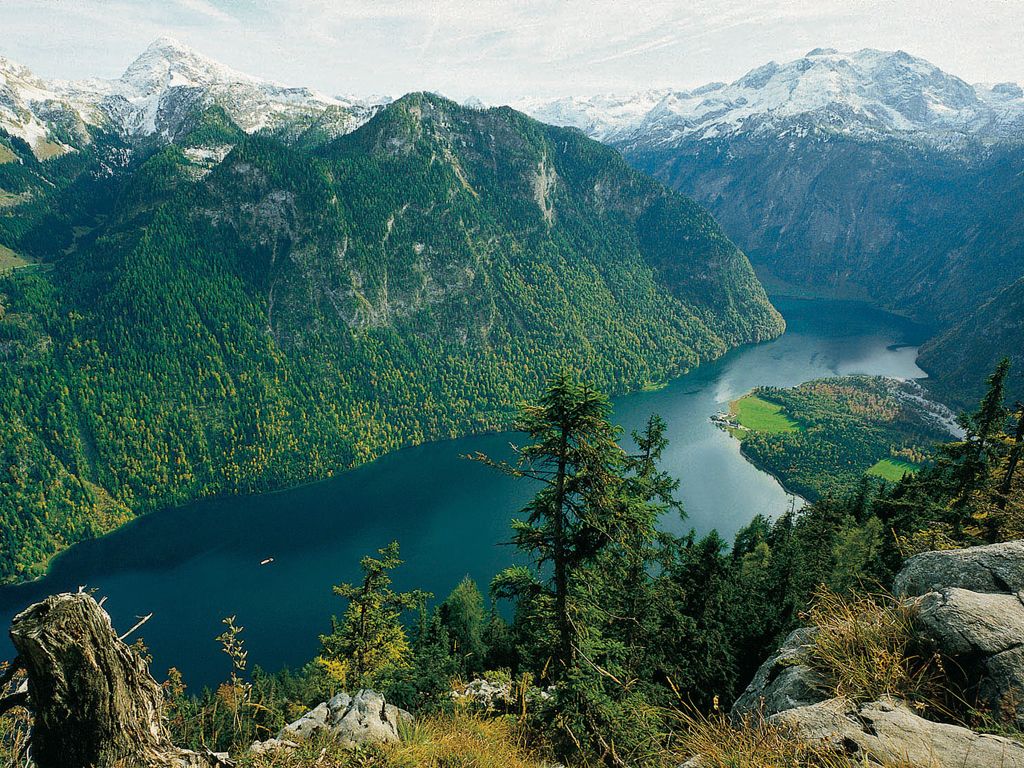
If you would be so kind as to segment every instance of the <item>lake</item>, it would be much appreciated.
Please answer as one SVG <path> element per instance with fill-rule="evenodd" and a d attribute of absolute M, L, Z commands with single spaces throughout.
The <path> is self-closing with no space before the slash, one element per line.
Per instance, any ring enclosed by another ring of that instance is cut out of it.
<path fill-rule="evenodd" d="M 152 672 L 159 679 L 175 665 L 192 688 L 215 684 L 229 675 L 230 663 L 214 640 L 225 616 L 236 615 L 249 649 L 249 662 L 269 669 L 303 664 L 318 651 L 318 634 L 329 630 L 329 616 L 344 609 L 330 586 L 359 578 L 358 559 L 397 538 L 406 563 L 395 575 L 398 589 L 425 588 L 442 598 L 468 573 L 485 589 L 492 575 L 513 561 L 514 552 L 507 544 L 510 521 L 532 493 L 528 486 L 460 456 L 477 451 L 508 458 L 511 434 L 464 438 L 406 449 L 326 481 L 271 494 L 206 500 L 149 515 L 101 539 L 77 545 L 56 559 L 49 574 L 39 581 L 0 589 L 0 624 L 6 628 L 15 613 L 47 594 L 88 586 L 108 598 L 105 605 L 118 629 L 128 629 L 141 614 L 155 614 L 140 632 L 153 654 Z M 629 430 L 640 427 L 653 411 L 667 420 L 670 443 L 664 466 L 679 479 L 687 519 L 668 518 L 662 526 L 676 532 L 717 530 L 728 539 L 757 513 L 776 516 L 796 502 L 774 479 L 743 460 L 738 443 L 708 421 L 710 416 L 756 385 L 791 386 L 813 378 L 857 373 L 913 378 L 925 375 L 915 364 L 916 346 L 927 335 L 920 326 L 860 303 L 823 300 L 774 299 L 789 324 L 786 334 L 773 342 L 741 348 L 674 381 L 659 391 L 631 394 L 615 401 L 615 420 Z M 14 655 L 4 633 L 0 659 Z"/>

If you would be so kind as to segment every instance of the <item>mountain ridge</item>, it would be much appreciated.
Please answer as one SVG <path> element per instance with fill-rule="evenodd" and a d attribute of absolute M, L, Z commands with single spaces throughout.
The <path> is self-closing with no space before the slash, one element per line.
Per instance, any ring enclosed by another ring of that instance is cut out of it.
<path fill-rule="evenodd" d="M 814 49 L 802 58 L 779 64 L 773 61 L 754 69 L 731 83 L 714 82 L 688 90 L 662 89 L 618 97 L 607 96 L 522 100 L 514 106 L 547 122 L 578 127 L 599 140 L 614 144 L 628 151 L 640 143 L 649 148 L 675 146 L 684 141 L 727 137 L 740 132 L 815 131 L 863 136 L 898 135 L 908 139 L 945 143 L 971 138 L 984 141 L 1024 140 L 1024 96 L 1018 84 L 971 85 L 922 59 L 900 51 L 890 52 L 867 48 L 845 54 L 832 49 Z"/>
<path fill-rule="evenodd" d="M 381 102 L 329 96 L 307 87 L 293 87 L 245 74 L 204 55 L 168 36 L 157 38 L 129 64 L 122 75 L 116 79 L 48 80 L 36 76 L 30 69 L 0 56 L 0 128 L 27 141 L 34 150 L 53 144 L 46 156 L 73 151 L 90 142 L 90 130 L 102 129 L 136 140 L 156 135 L 171 139 L 180 129 L 184 113 L 196 106 L 222 106 L 240 128 L 249 133 L 266 129 L 299 133 L 327 110 L 335 111 L 334 135 L 353 129 L 370 117 Z M 54 140 L 57 126 L 70 121 L 77 125 L 76 140 Z"/>
<path fill-rule="evenodd" d="M 110 173 L 97 172 L 97 146 L 40 164 L 18 143 L 24 173 L 51 173 L 60 186 L 0 210 L 0 240 L 37 263 L 0 277 L 0 455 L 12 466 L 24 467 L 17 483 L 0 483 L 0 581 L 29 577 L 69 543 L 101 534 L 142 512 L 212 494 L 261 491 L 324 477 L 406 445 L 508 426 L 515 404 L 535 394 L 546 377 L 562 369 L 580 370 L 613 393 L 661 382 L 744 343 L 775 337 L 785 327 L 747 261 L 704 208 L 629 167 L 619 153 L 574 131 L 543 124 L 509 108 L 474 110 L 422 92 L 386 105 L 355 131 L 321 141 L 293 141 L 272 132 L 244 133 L 217 104 L 191 115 L 168 144 L 141 147 Z"/>

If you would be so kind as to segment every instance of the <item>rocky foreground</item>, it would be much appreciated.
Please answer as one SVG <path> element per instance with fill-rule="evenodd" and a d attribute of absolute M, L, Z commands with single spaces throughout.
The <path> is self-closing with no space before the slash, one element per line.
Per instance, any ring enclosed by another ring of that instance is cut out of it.
<path fill-rule="evenodd" d="M 914 613 L 920 634 L 945 661 L 949 676 L 958 678 L 965 692 L 996 721 L 1013 730 L 1024 730 L 1024 540 L 961 550 L 927 552 L 909 559 L 895 580 L 894 591 Z M 818 674 L 806 663 L 806 652 L 818 629 L 809 627 L 793 631 L 775 654 L 764 663 L 730 712 L 736 722 L 758 717 L 784 727 L 799 739 L 827 745 L 859 764 L 897 763 L 930 768 L 1011 768 L 1024 767 L 1024 743 L 1014 739 L 979 733 L 955 724 L 926 719 L 905 702 L 887 695 L 866 703 L 828 696 Z M 698 757 L 690 765 L 702 765 Z"/>

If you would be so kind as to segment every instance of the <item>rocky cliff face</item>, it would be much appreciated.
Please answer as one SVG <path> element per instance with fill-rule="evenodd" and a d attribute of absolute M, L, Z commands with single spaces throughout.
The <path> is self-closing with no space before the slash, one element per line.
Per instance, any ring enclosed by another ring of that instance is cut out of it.
<path fill-rule="evenodd" d="M 961 676 L 962 694 L 968 702 L 1019 731 L 1024 724 L 1024 653 L 1022 647 L 1024 624 L 1024 540 L 982 547 L 925 553 L 909 559 L 895 581 L 895 592 L 913 612 L 920 639 L 931 644 L 950 670 Z M 812 627 L 795 631 L 762 667 L 732 710 L 733 719 L 762 718 L 791 729 L 800 739 L 832 745 L 837 753 L 867 761 L 902 760 L 913 766 L 1024 766 L 1024 742 L 976 732 L 957 724 L 926 719 L 906 703 L 887 695 L 866 703 L 830 696 L 818 675 L 807 662 L 807 650 L 818 630 Z"/>

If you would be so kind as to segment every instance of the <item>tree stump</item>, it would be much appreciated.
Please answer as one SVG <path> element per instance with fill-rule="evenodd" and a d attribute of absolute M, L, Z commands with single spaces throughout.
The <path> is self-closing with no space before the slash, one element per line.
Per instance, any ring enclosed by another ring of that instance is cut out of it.
<path fill-rule="evenodd" d="M 31 754 L 37 768 L 125 768 L 137 766 L 209 767 L 208 758 L 173 746 L 163 719 L 163 691 L 150 674 L 145 662 L 116 636 L 108 614 L 86 593 L 54 595 L 16 615 L 9 633 L 27 673 L 29 708 L 35 717 L 31 735 Z"/>

